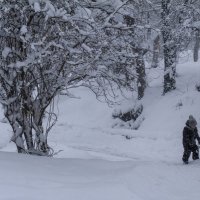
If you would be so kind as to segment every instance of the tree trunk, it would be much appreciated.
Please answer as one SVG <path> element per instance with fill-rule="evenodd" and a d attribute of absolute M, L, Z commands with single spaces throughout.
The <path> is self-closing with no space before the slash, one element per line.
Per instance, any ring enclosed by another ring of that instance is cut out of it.
<path fill-rule="evenodd" d="M 200 30 L 197 30 L 196 34 L 195 43 L 194 50 L 193 54 L 194 62 L 197 62 L 198 61 L 198 57 L 200 56 L 198 56 L 200 44 Z"/>
<path fill-rule="evenodd" d="M 9 105 L 5 107 L 5 113 L 4 113 L 6 118 L 7 118 L 9 123 L 11 126 L 13 131 L 13 135 L 11 139 L 12 142 L 14 142 L 17 148 L 18 153 L 23 153 L 25 152 L 25 148 L 23 139 L 22 135 L 23 137 L 23 130 L 19 125 L 17 121 L 18 121 L 17 118 L 17 114 L 12 108 L 14 107 Z"/>
<path fill-rule="evenodd" d="M 36 124 L 33 125 L 33 118 L 32 113 L 22 107 L 22 109 L 19 105 L 21 104 L 16 101 L 9 105 L 5 105 L 5 116 L 8 120 L 10 125 L 11 125 L 13 131 L 13 135 L 11 141 L 13 141 L 16 145 L 18 153 L 26 153 L 38 155 L 46 155 L 49 153 L 48 150 L 47 140 L 43 135 L 42 128 L 42 116 L 40 119 L 39 117 L 41 114 L 41 110 L 36 109 L 34 113 L 37 113 L 35 120 Z M 33 130 L 36 133 L 34 138 L 33 137 Z M 35 145 L 32 139 L 36 139 Z M 24 143 L 25 141 L 26 145 Z"/>
<path fill-rule="evenodd" d="M 145 64 L 143 56 L 144 58 L 144 56 L 147 52 L 147 50 L 142 48 L 134 48 L 132 49 L 134 54 L 136 54 L 135 63 L 134 63 L 136 67 L 137 80 L 137 84 L 138 100 L 139 100 L 143 98 L 146 87 L 146 81 Z"/>
<path fill-rule="evenodd" d="M 32 127 L 31 129 L 30 125 L 26 124 L 24 130 L 24 134 L 25 138 L 28 151 L 32 151 L 34 148 L 33 142 L 32 131 Z"/>
<path fill-rule="evenodd" d="M 146 87 L 146 78 L 145 67 L 145 63 L 143 57 L 144 56 L 140 54 L 136 59 L 136 65 L 137 81 L 138 96 L 138 100 L 142 99 L 143 98 Z"/>
<path fill-rule="evenodd" d="M 164 89 L 163 93 L 165 94 L 170 91 L 176 89 L 176 47 L 168 45 L 164 45 Z"/>
<path fill-rule="evenodd" d="M 160 44 L 160 36 L 159 35 L 155 38 L 153 46 L 153 58 L 151 67 L 153 68 L 157 68 L 158 67 L 159 59 Z"/>
<path fill-rule="evenodd" d="M 175 89 L 176 87 L 176 45 L 174 39 L 173 41 L 172 28 L 171 21 L 169 16 L 170 14 L 170 0 L 162 0 L 162 18 L 163 22 L 162 29 L 163 46 L 164 58 L 164 87 L 163 94 L 165 94 L 170 91 Z"/>

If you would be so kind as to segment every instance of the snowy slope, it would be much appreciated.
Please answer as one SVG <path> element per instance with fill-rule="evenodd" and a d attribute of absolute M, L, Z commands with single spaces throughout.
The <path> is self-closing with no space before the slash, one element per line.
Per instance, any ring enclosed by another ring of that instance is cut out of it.
<path fill-rule="evenodd" d="M 200 125 L 200 112 L 199 107 L 200 97 L 200 93 L 195 90 L 195 85 L 199 82 L 200 72 L 200 63 L 185 63 L 178 66 L 177 90 L 174 91 L 162 97 L 162 69 L 160 68 L 148 72 L 149 82 L 149 88 L 147 89 L 145 97 L 142 102 L 144 106 L 144 115 L 145 119 L 142 124 L 139 130 L 135 131 L 134 130 L 112 129 L 111 126 L 113 122 L 111 116 L 113 109 L 95 100 L 93 94 L 84 90 L 79 91 L 80 99 L 70 99 L 66 101 L 62 99 L 59 107 L 60 113 L 60 119 L 51 136 L 52 145 L 56 148 L 65 150 L 57 156 L 62 157 L 70 157 L 79 156 L 88 158 L 92 157 L 105 158 L 109 155 L 120 157 L 135 158 L 140 158 L 146 160 L 167 160 L 180 162 L 182 151 L 181 136 L 182 138 L 182 130 L 189 115 L 193 113 Z M 134 138 L 128 141 L 123 137 L 127 135 Z"/>
<path fill-rule="evenodd" d="M 93 160 L 71 159 L 56 159 L 32 157 L 10 153 L 1 153 L 0 156 L 1 163 L 0 168 L 0 199 L 5 200 L 7 199 L 12 200 L 26 199 L 33 200 L 64 200 L 68 199 L 73 200 L 143 200 L 158 200 L 162 199 L 167 200 L 181 200 L 198 199 L 199 195 L 199 182 L 200 178 L 199 167 L 200 162 L 196 162 L 188 167 L 180 164 L 158 162 L 124 161 L 113 162 L 109 161 L 92 159 Z"/>
<path fill-rule="evenodd" d="M 142 102 L 144 106 L 144 120 L 139 130 L 115 129 L 111 128 L 113 121 L 111 117 L 114 108 L 106 107 L 108 106 L 95 100 L 95 96 L 87 90 L 82 88 L 72 92 L 78 97 L 74 99 L 68 99 L 62 96 L 57 107 L 57 113 L 59 113 L 59 121 L 53 129 L 49 139 L 49 143 L 56 151 L 63 150 L 55 157 L 58 159 L 42 158 L 31 156 L 18 155 L 14 153 L 5 153 L 5 151 L 15 152 L 15 146 L 9 142 L 11 131 L 7 124 L 0 123 L 0 145 L 1 150 L 0 157 L 1 162 L 0 169 L 0 199 L 18 200 L 27 198 L 32 199 L 58 199 L 81 200 L 79 199 L 96 200 L 117 199 L 134 200 L 187 200 L 193 198 L 197 199 L 200 195 L 199 185 L 200 177 L 199 169 L 200 161 L 191 162 L 188 166 L 182 165 L 181 159 L 183 151 L 181 141 L 182 131 L 184 124 L 187 119 L 189 114 L 193 114 L 200 125 L 200 112 L 199 107 L 200 97 L 200 93 L 195 90 L 195 85 L 199 83 L 200 71 L 200 63 L 184 63 L 178 66 L 177 88 L 178 89 L 162 97 L 162 68 L 151 70 L 147 72 L 149 82 L 149 86 Z M 127 140 L 125 136 L 129 136 L 132 139 Z"/>

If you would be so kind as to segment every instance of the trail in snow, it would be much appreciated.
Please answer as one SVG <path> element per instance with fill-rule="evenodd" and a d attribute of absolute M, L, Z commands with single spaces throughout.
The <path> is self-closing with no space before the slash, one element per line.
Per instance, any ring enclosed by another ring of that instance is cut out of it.
<path fill-rule="evenodd" d="M 197 199 L 199 195 L 199 183 L 200 179 L 199 168 L 200 161 L 196 162 L 189 167 L 175 163 L 168 163 L 152 161 L 122 161 L 114 162 L 97 159 L 55 159 L 21 155 L 17 155 L 12 153 L 0 153 L 0 158 L 1 162 L 0 169 L 0 199 L 5 200 L 7 199 L 12 200 L 26 199 L 35 200 L 45 200 L 43 199 L 53 200 L 57 199 L 62 200 L 68 199 L 73 200 L 103 200 L 119 200 L 123 199 L 128 200 L 187 200 L 192 198 Z"/>

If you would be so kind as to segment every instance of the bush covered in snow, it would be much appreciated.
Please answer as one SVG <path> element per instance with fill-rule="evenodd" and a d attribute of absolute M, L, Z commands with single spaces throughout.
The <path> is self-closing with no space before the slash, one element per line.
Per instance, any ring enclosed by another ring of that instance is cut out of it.
<path fill-rule="evenodd" d="M 120 127 L 134 129 L 138 129 L 140 125 L 143 120 L 144 119 L 142 115 L 143 110 L 143 106 L 141 103 L 140 105 L 136 105 L 135 107 L 128 110 L 114 110 L 112 116 L 115 120 L 113 127 Z"/>

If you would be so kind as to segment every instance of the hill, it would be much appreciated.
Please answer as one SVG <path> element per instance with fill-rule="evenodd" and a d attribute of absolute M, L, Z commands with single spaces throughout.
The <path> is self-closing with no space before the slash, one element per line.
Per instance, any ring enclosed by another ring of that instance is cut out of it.
<path fill-rule="evenodd" d="M 138 130 L 133 130 L 122 128 L 112 128 L 114 121 L 112 118 L 114 107 L 108 107 L 106 104 L 96 101 L 94 94 L 86 89 L 80 87 L 77 91 L 72 91 L 76 98 L 71 99 L 61 96 L 56 109 L 59 116 L 58 122 L 51 132 L 49 139 L 50 144 L 56 151 L 63 150 L 55 156 L 56 159 L 22 155 L 15 154 L 15 146 L 9 142 L 11 131 L 7 124 L 1 122 L 0 143 L 1 150 L 0 155 L 1 164 L 0 167 L 0 199 L 18 200 L 27 198 L 35 200 L 45 199 L 52 200 L 57 199 L 84 200 L 119 200 L 123 199 L 128 200 L 161 200 L 186 200 L 199 197 L 200 193 L 198 186 L 200 178 L 199 169 L 200 161 L 191 162 L 188 166 L 183 165 L 181 159 L 183 150 L 182 145 L 182 129 L 190 113 L 197 119 L 198 124 L 200 124 L 200 112 L 199 108 L 200 94 L 195 87 L 199 82 L 200 72 L 200 63 L 183 62 L 183 64 L 179 64 L 177 70 L 177 89 L 170 93 L 162 97 L 162 68 L 151 69 L 147 71 L 149 85 L 144 98 L 141 102 L 144 107 L 143 115 L 144 120 Z M 133 103 L 131 99 L 125 101 L 117 109 L 125 109 Z"/>

